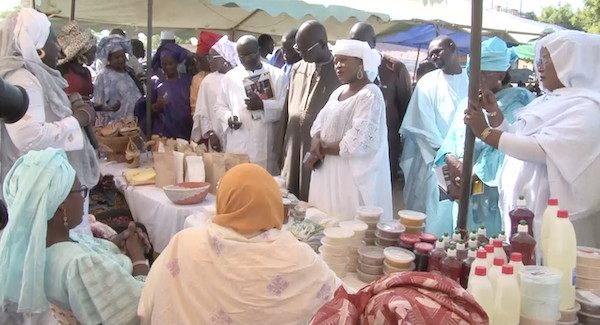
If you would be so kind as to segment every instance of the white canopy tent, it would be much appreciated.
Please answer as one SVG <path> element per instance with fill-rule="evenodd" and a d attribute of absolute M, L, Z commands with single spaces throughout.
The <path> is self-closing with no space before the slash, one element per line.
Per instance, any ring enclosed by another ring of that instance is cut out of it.
<path fill-rule="evenodd" d="M 359 10 L 343 6 L 328 6 L 320 4 L 312 4 L 296 0 L 154 0 L 152 18 L 153 33 L 162 29 L 183 30 L 192 31 L 196 36 L 198 30 L 204 29 L 227 33 L 235 39 L 245 33 L 280 35 L 293 28 L 297 28 L 303 21 L 314 19 L 321 21 L 326 26 L 330 40 L 345 38 L 353 24 L 359 21 L 366 21 L 372 24 L 378 33 L 389 26 L 389 15 Z M 77 21 L 97 30 L 119 26 L 130 32 L 147 32 L 148 0 L 99 1 L 95 0 L 75 0 L 75 17 Z M 37 0 L 37 9 L 56 18 L 70 19 L 72 0 Z"/>

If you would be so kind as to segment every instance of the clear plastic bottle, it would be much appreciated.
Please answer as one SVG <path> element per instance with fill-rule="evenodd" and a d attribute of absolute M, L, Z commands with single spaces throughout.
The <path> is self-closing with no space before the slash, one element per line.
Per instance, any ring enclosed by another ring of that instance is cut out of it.
<path fill-rule="evenodd" d="M 457 258 L 462 261 L 463 260 L 467 257 L 468 251 L 464 242 L 462 239 L 459 239 L 456 245 L 457 254 Z"/>
<path fill-rule="evenodd" d="M 519 287 L 512 265 L 504 265 L 501 269 L 501 273 L 497 278 L 494 291 L 494 305 L 492 313 L 492 320 L 491 325 L 519 325 L 520 319 L 520 292 Z M 494 287 L 493 282 L 491 287 Z"/>
<path fill-rule="evenodd" d="M 545 266 L 545 262 L 547 255 L 548 251 L 548 247 L 550 243 L 550 235 L 551 223 L 556 219 L 559 208 L 558 203 L 558 199 L 549 198 L 547 207 L 544 212 L 542 217 L 541 232 L 540 243 L 539 243 L 542 254 L 541 264 Z M 527 224 L 530 225 L 530 223 Z"/>
<path fill-rule="evenodd" d="M 502 244 L 504 243 L 499 239 L 495 239 L 491 242 L 493 242 L 494 250 L 494 257 L 502 257 L 504 261 L 504 265 L 505 264 L 509 261 L 508 260 L 507 256 L 504 250 Z"/>
<path fill-rule="evenodd" d="M 471 271 L 471 267 L 473 263 L 477 257 L 477 251 L 475 247 L 472 247 L 468 252 L 467 257 L 462 260 L 463 267 L 462 270 L 461 279 L 460 283 L 462 287 L 466 289 L 468 284 L 469 278 Z"/>
<path fill-rule="evenodd" d="M 528 232 L 528 226 L 525 220 L 521 220 L 521 224 L 517 227 L 518 231 L 515 235 L 511 237 L 511 241 L 512 251 L 520 253 L 522 256 L 524 265 L 536 265 L 535 252 L 536 241 Z"/>
<path fill-rule="evenodd" d="M 512 252 L 514 253 L 511 253 L 511 256 L 509 264 L 514 266 L 513 267 L 514 273 L 517 279 L 519 284 L 520 284 L 520 271 L 524 266 L 523 262 L 522 261 L 522 257 L 521 253 L 516 252 Z"/>
<path fill-rule="evenodd" d="M 508 257 L 512 253 L 512 249 L 506 235 L 505 231 L 501 231 L 499 235 L 498 234 L 498 239 L 502 240 L 503 244 L 503 248 L 505 252 L 505 253 Z"/>
<path fill-rule="evenodd" d="M 495 257 L 493 266 L 489 269 L 488 276 L 492 284 L 492 286 L 494 293 L 496 292 L 497 284 L 496 280 L 502 272 L 502 267 L 504 264 L 503 258 L 499 257 Z"/>
<path fill-rule="evenodd" d="M 491 318 L 494 304 L 494 299 L 492 287 L 491 283 L 487 275 L 487 270 L 485 266 L 478 266 L 474 268 L 474 276 L 470 279 L 467 290 L 479 304 L 484 310 L 487 313 L 490 323 L 492 322 Z"/>
<path fill-rule="evenodd" d="M 450 246 L 447 252 L 447 256 L 443 259 L 442 266 L 442 274 L 447 277 L 459 283 L 461 278 L 462 270 L 462 262 L 457 257 L 457 252 L 455 246 Z"/>
<path fill-rule="evenodd" d="M 469 273 L 469 280 L 474 276 L 474 272 L 476 267 L 479 266 L 483 266 L 487 269 L 489 269 L 487 261 L 487 253 L 485 250 L 479 249 L 478 251 L 477 249 L 477 254 L 476 258 L 471 265 L 471 267 Z"/>
<path fill-rule="evenodd" d="M 547 257 L 544 259 L 546 266 L 560 270 L 563 274 L 560 285 L 560 310 L 566 310 L 574 308 L 575 298 L 575 271 L 577 256 L 577 249 L 575 233 L 572 223 L 570 222 L 567 210 L 558 210 L 556 220 L 550 223 L 550 233 Z"/>
<path fill-rule="evenodd" d="M 511 221 L 511 230 L 510 235 L 511 237 L 518 232 L 518 226 L 521 220 L 525 220 L 528 225 L 533 225 L 534 217 L 535 217 L 533 212 L 527 208 L 527 203 L 524 196 L 520 196 L 517 202 L 517 207 L 509 212 L 509 216 Z M 533 227 L 530 227 L 530 235 L 533 236 Z"/>
<path fill-rule="evenodd" d="M 441 273 L 443 259 L 446 257 L 446 252 L 444 248 L 444 239 L 440 238 L 436 243 L 436 245 L 434 249 L 430 251 L 429 255 L 428 264 L 428 272 L 434 272 Z"/>
<path fill-rule="evenodd" d="M 478 234 L 477 239 L 480 244 L 486 244 L 486 246 L 489 242 L 489 238 L 488 240 L 486 233 L 486 228 L 483 226 L 481 226 L 478 231 Z"/>
<path fill-rule="evenodd" d="M 489 244 L 484 246 L 484 248 L 487 254 L 488 270 L 493 266 L 494 256 L 494 246 Z"/>

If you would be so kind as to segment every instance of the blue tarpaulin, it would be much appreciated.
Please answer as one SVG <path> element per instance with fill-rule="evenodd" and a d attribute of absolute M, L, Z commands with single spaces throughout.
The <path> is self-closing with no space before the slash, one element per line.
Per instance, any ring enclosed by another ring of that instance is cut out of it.
<path fill-rule="evenodd" d="M 422 25 L 414 26 L 408 30 L 399 32 L 395 34 L 378 39 L 378 42 L 388 43 L 425 49 L 427 49 L 429 44 L 437 35 L 447 35 L 451 37 L 456 44 L 460 54 L 468 54 L 470 47 L 470 34 L 465 32 L 452 30 L 440 27 L 439 34 L 436 31 L 436 27 L 432 24 L 423 23 Z M 484 40 L 488 38 L 486 35 L 482 39 Z"/>

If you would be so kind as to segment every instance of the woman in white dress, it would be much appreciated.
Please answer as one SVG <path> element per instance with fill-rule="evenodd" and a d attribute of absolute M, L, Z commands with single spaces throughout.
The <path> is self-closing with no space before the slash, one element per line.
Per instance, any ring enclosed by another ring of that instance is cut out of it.
<path fill-rule="evenodd" d="M 524 195 L 529 209 L 535 212 L 534 233 L 539 243 L 542 216 L 549 197 L 558 198 L 560 208 L 569 211 L 569 217 L 575 228 L 578 246 L 600 247 L 598 232 L 600 228 L 600 196 L 597 189 L 597 183 L 600 176 L 600 80 L 600 66 L 596 56 L 600 49 L 600 36 L 574 31 L 561 31 L 549 35 L 538 42 L 536 60 L 541 85 L 546 93 L 533 101 L 517 114 L 515 122 L 508 125 L 493 96 L 484 92 L 479 103 L 470 103 L 465 116 L 465 122 L 479 139 L 507 155 L 500 178 L 500 207 L 504 216 L 515 207 L 518 195 Z M 481 108 L 487 112 L 489 119 L 488 125 Z M 509 227 L 509 221 L 505 219 L 505 227 Z"/>
<path fill-rule="evenodd" d="M 328 214 L 344 219 L 353 218 L 359 206 L 372 205 L 384 208 L 383 219 L 392 219 L 392 198 L 388 152 L 387 131 L 384 99 L 380 89 L 370 81 L 368 76 L 376 76 L 381 60 L 379 53 L 371 49 L 366 42 L 351 40 L 338 40 L 333 50 L 336 74 L 344 84 L 333 92 L 328 102 L 318 115 L 311 129 L 312 144 L 310 154 L 305 159 L 306 166 L 312 170 L 309 198 L 309 202 Z"/>

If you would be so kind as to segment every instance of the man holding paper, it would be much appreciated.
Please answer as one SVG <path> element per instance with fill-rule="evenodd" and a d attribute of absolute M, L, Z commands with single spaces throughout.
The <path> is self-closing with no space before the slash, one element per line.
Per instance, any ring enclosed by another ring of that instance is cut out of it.
<path fill-rule="evenodd" d="M 288 87 L 288 81 L 283 71 L 260 60 L 258 40 L 252 36 L 244 36 L 237 41 L 237 51 L 242 64 L 228 72 L 222 82 L 222 90 L 215 105 L 215 111 L 227 139 L 225 152 L 241 154 L 247 154 L 251 163 L 259 164 L 273 175 L 279 174 L 276 155 L 273 151 L 274 139 Z"/>

